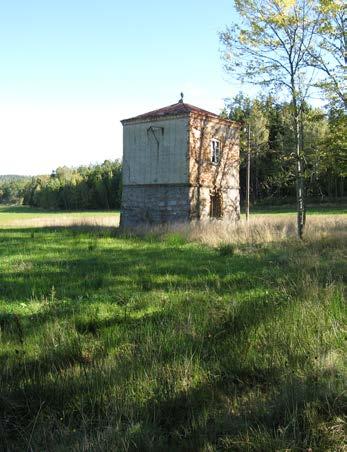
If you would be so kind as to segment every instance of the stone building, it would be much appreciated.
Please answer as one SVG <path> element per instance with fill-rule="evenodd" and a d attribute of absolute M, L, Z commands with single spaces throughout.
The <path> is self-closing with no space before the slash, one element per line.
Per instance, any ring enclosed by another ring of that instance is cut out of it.
<path fill-rule="evenodd" d="M 145 223 L 185 222 L 191 220 L 205 220 L 210 218 L 239 219 L 239 124 L 183 102 L 183 96 L 178 103 L 128 119 L 121 121 L 123 125 L 123 190 L 121 212 L 121 226 L 132 227 Z"/>

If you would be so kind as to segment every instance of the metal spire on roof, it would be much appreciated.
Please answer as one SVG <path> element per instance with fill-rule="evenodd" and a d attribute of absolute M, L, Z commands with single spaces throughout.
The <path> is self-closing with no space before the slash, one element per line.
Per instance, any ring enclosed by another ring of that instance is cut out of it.
<path fill-rule="evenodd" d="M 181 97 L 179 101 L 179 103 L 183 103 L 183 101 L 184 95 L 182 91 L 181 94 L 180 92 Z"/>

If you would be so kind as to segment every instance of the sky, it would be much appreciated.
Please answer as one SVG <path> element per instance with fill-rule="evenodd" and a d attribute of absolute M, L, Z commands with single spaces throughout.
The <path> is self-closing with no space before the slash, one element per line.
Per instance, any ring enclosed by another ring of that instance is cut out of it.
<path fill-rule="evenodd" d="M 218 33 L 237 18 L 231 0 L 221 0 L 215 3 L 207 0 L 144 1 L 94 0 L 0 0 L 0 174 L 21 174 L 26 175 L 45 174 L 62 165 L 75 166 L 102 162 L 106 159 L 122 158 L 122 128 L 119 120 L 178 102 L 182 90 L 186 102 L 217 113 L 223 108 L 224 98 L 233 96 L 243 87 L 224 72 Z"/>

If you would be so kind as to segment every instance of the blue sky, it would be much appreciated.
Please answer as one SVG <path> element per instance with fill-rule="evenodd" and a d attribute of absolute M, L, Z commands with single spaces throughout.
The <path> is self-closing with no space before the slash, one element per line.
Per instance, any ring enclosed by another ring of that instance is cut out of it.
<path fill-rule="evenodd" d="M 223 98 L 232 96 L 241 89 L 240 83 L 230 79 L 223 73 L 218 32 L 236 18 L 231 0 L 221 0 L 215 3 L 203 0 L 150 1 L 72 0 L 49 1 L 37 0 L 0 0 L 0 174 L 29 174 L 48 173 L 57 166 L 86 164 L 121 157 L 122 141 L 121 119 L 177 102 L 181 90 L 185 95 L 185 101 L 216 112 L 223 107 Z"/>

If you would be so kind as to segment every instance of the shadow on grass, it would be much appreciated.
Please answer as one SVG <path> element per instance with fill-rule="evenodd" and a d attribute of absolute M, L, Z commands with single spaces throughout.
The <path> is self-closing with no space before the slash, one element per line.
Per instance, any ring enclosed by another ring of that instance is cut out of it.
<path fill-rule="evenodd" d="M 274 450 L 278 448 L 319 446 L 324 443 L 324 432 L 314 432 L 313 422 L 330 421 L 329 407 L 336 405 L 332 411 L 338 417 L 342 412 L 336 394 L 319 370 L 300 378 L 283 364 L 260 365 L 261 359 L 255 364 L 246 359 L 253 332 L 261 325 L 274 319 L 287 318 L 288 291 L 282 294 L 278 287 L 291 270 L 286 262 L 276 263 L 276 252 L 239 255 L 224 257 L 209 248 L 189 244 L 177 246 L 144 238 L 122 238 L 103 230 L 99 237 L 68 229 L 46 228 L 42 230 L 0 230 L 0 253 L 10 260 L 0 273 L 0 298 L 7 303 L 41 303 L 39 311 L 7 312 L 0 317 L 0 327 L 4 346 L 11 343 L 12 350 L 1 353 L 0 444 L 6 451 L 14 444 L 26 448 L 31 439 L 37 448 L 50 450 L 50 441 L 55 442 L 59 423 L 69 432 L 80 429 L 96 436 L 108 425 L 122 425 L 122 430 L 111 446 L 121 451 L 127 440 L 128 450 L 202 450 L 208 447 L 233 450 Z M 177 391 L 174 369 L 188 357 L 198 363 L 205 378 Z M 116 308 L 106 317 L 88 309 L 96 303 Z M 306 365 L 307 356 L 297 353 L 297 367 Z M 154 302 L 150 310 L 142 309 L 146 300 Z M 47 419 L 55 419 L 56 425 L 46 426 Z M 101 442 L 98 449 L 107 450 L 110 446 Z M 265 432 L 262 438 L 256 436 L 256 430 Z M 163 294 L 167 297 L 166 302 L 158 301 Z"/>
<path fill-rule="evenodd" d="M 146 413 L 151 413 L 150 421 L 156 426 L 160 426 L 161 432 L 168 439 L 164 445 L 172 450 L 205 450 L 208 444 L 214 450 L 257 451 L 286 449 L 290 446 L 294 450 L 304 450 L 316 447 L 321 450 L 332 445 L 332 439 L 328 428 L 317 428 L 319 423 L 328 425 L 335 420 L 333 416 L 344 416 L 344 400 L 340 397 L 344 386 L 341 378 L 339 387 L 332 387 L 323 371 L 318 370 L 303 379 L 286 374 L 286 369 L 274 368 L 262 373 L 261 379 L 255 374 L 253 380 L 238 380 L 232 372 L 227 376 L 210 384 L 202 385 L 189 391 L 185 391 L 171 399 L 152 399 L 146 407 Z M 339 448 L 344 433 L 340 431 L 340 435 L 335 438 L 334 445 Z M 233 404 L 237 398 L 243 400 L 241 409 L 234 409 Z"/>
<path fill-rule="evenodd" d="M 60 351 L 49 351 L 36 360 L 21 360 L 11 369 L 12 389 L 1 392 L 0 417 L 0 430 L 3 444 L 11 444 L 20 430 L 28 439 L 32 428 L 32 422 L 44 403 L 46 411 L 61 419 L 70 431 L 83 428 L 90 432 L 90 437 L 101 433 L 106 423 L 113 422 L 124 426 L 141 425 L 136 438 L 129 437 L 129 443 L 139 450 L 160 450 L 164 447 L 173 450 L 202 450 L 211 444 L 218 449 L 245 450 L 270 450 L 274 447 L 289 448 L 332 447 L 328 429 L 317 429 L 317 425 L 332 422 L 336 416 L 343 416 L 342 388 L 332 384 L 321 369 L 313 370 L 310 375 L 300 378 L 285 367 L 249 367 L 242 358 L 225 360 L 231 337 L 241 351 L 248 340 L 248 333 L 257 325 L 273 315 L 267 305 L 263 312 L 259 307 L 253 316 L 256 301 L 241 307 L 240 313 L 231 319 L 213 324 L 198 337 L 171 338 L 177 342 L 181 341 L 182 354 L 190 350 L 208 368 L 216 358 L 223 356 L 222 372 L 205 383 L 201 383 L 186 390 L 174 391 L 175 383 L 164 374 L 154 377 L 151 370 L 152 361 L 138 342 L 138 351 L 128 357 L 118 357 L 112 367 L 104 367 L 105 350 L 95 359 L 87 360 L 78 347 L 73 345 Z M 122 325 L 132 332 L 132 339 L 145 335 L 149 326 L 173 334 L 168 326 L 176 320 L 165 312 L 157 312 L 139 319 L 117 317 L 94 323 L 92 329 L 88 323 L 77 324 L 76 329 L 83 335 L 97 335 L 106 328 Z M 121 380 L 125 386 L 135 383 L 134 377 L 141 378 L 141 369 L 146 369 L 146 374 L 157 379 L 152 395 L 144 404 L 129 395 L 127 389 L 117 397 L 111 395 L 113 389 Z M 161 351 L 162 343 L 154 341 L 152 346 L 157 349 L 155 365 L 161 369 L 169 368 L 178 359 L 175 353 L 168 354 Z M 150 431 L 156 448 L 147 443 L 145 431 Z M 114 398 L 112 403 L 106 403 L 105 398 Z M 12 427 L 6 430 L 3 420 Z M 302 363 L 306 360 L 307 356 L 301 356 Z M 72 373 L 77 365 L 78 374 Z M 48 437 L 55 434 L 47 431 Z M 100 448 L 108 448 L 101 443 Z"/>
<path fill-rule="evenodd" d="M 129 295 L 129 288 L 135 295 L 145 292 L 156 291 L 210 290 L 222 295 L 229 291 L 241 289 L 245 290 L 268 286 L 263 274 L 267 267 L 273 276 L 276 270 L 264 259 L 255 260 L 252 255 L 246 256 L 236 255 L 232 257 L 219 256 L 217 252 L 208 248 L 195 245 L 179 246 L 169 245 L 164 242 L 149 241 L 144 238 L 105 237 L 113 240 L 105 246 L 99 243 L 104 237 L 90 236 L 80 232 L 76 235 L 70 230 L 65 228 L 60 230 L 45 229 L 40 231 L 16 230 L 0 230 L 0 255 L 13 259 L 2 270 L 0 276 L 0 297 L 9 301 L 28 301 L 35 299 L 49 298 L 53 287 L 56 299 L 78 299 L 96 291 L 100 296 L 104 295 L 108 301 L 113 296 Z"/>

